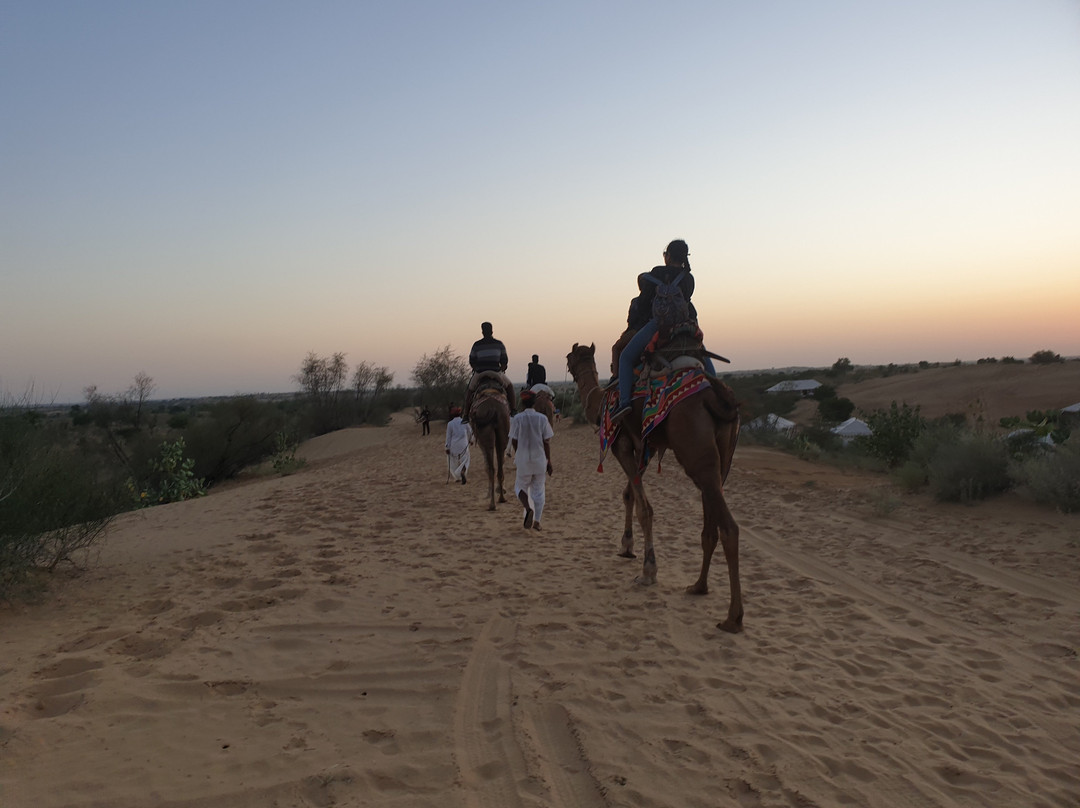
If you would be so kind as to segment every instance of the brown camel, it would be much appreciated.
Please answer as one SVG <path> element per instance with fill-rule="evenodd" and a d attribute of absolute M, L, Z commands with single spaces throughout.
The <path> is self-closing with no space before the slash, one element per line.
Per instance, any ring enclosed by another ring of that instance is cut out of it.
<path fill-rule="evenodd" d="M 729 574 L 730 599 L 728 616 L 716 627 L 732 633 L 742 631 L 743 613 L 738 562 L 738 528 L 724 500 L 723 485 L 730 470 L 739 430 L 738 406 L 729 388 L 718 381 L 711 386 L 675 404 L 665 419 L 647 438 L 649 446 L 660 454 L 669 448 L 701 493 L 704 525 L 701 535 L 703 558 L 699 578 L 685 590 L 696 595 L 707 594 L 710 562 L 718 541 L 722 544 Z M 642 399 L 634 399 L 632 413 L 626 417 L 611 445 L 611 451 L 628 477 L 624 492 L 625 518 L 621 557 L 634 558 L 632 524 L 633 513 L 636 509 L 644 540 L 644 566 L 640 581 L 645 584 L 655 584 L 657 569 L 653 540 L 653 510 L 647 499 L 641 482 L 640 465 Z M 575 381 L 588 419 L 598 424 L 606 392 L 600 387 L 595 359 L 595 344 L 588 347 L 575 344 L 567 357 L 568 369 Z"/>
<path fill-rule="evenodd" d="M 490 383 L 482 382 L 476 391 L 469 416 L 476 442 L 480 446 L 486 467 L 489 486 L 489 511 L 496 510 L 496 477 L 497 481 L 498 503 L 505 503 L 503 458 L 507 446 L 510 422 L 509 408 L 501 382 Z"/>
<path fill-rule="evenodd" d="M 555 405 L 552 397 L 548 392 L 541 390 L 536 396 L 534 407 L 535 410 L 544 414 L 548 420 L 550 425 L 554 428 L 555 424 Z"/>

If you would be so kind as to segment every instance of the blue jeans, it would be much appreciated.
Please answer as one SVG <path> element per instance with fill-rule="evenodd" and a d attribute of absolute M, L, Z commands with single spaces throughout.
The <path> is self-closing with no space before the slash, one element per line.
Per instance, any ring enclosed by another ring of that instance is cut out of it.
<path fill-rule="evenodd" d="M 623 349 L 619 359 L 618 375 L 620 407 L 630 406 L 632 397 L 634 376 L 633 371 L 649 342 L 659 329 L 655 321 L 650 319 L 631 339 Z M 704 362 L 707 373 L 712 376 L 716 376 L 714 366 L 710 357 L 706 356 Z"/>
<path fill-rule="evenodd" d="M 645 348 L 659 329 L 655 320 L 649 320 L 631 339 L 620 354 L 618 375 L 620 408 L 630 406 L 634 379 L 633 369 L 641 358 Z"/>

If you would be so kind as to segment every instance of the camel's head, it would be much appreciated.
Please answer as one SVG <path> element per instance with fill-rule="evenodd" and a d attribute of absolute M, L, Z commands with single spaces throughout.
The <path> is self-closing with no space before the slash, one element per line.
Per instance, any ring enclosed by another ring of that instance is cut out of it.
<path fill-rule="evenodd" d="M 578 372 L 583 369 L 586 363 L 595 371 L 595 345 L 594 343 L 587 347 L 579 344 L 575 343 L 567 357 L 567 368 L 573 378 L 577 381 Z"/>

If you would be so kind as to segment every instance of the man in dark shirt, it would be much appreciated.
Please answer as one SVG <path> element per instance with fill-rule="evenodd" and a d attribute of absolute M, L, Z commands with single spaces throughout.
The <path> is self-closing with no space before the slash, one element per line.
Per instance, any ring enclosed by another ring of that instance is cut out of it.
<path fill-rule="evenodd" d="M 473 374 L 467 391 L 463 421 L 467 421 L 469 417 L 474 393 L 479 381 L 482 372 L 493 372 L 498 374 L 506 393 L 510 413 L 514 414 L 514 393 L 513 386 L 505 374 L 508 363 L 506 349 L 501 341 L 493 337 L 493 328 L 490 322 L 481 323 L 482 338 L 473 343 L 469 357 L 469 361 Z"/>
<path fill-rule="evenodd" d="M 538 359 L 538 355 L 533 354 L 531 361 L 528 366 L 526 386 L 529 390 L 536 384 L 546 384 L 546 371 L 543 365 L 539 364 Z"/>

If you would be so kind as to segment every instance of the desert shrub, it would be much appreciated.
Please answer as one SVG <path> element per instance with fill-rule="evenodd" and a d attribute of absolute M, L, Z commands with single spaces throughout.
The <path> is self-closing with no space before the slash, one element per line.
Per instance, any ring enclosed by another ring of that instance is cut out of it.
<path fill-rule="evenodd" d="M 459 355 L 447 345 L 431 354 L 423 356 L 416 364 L 412 372 L 412 377 L 418 387 L 422 402 L 438 411 L 445 411 L 451 401 L 463 402 L 472 374 L 467 356 Z"/>
<path fill-rule="evenodd" d="M 285 430 L 281 430 L 275 436 L 275 452 L 272 458 L 272 466 L 275 472 L 282 476 L 290 474 L 307 464 L 303 458 L 296 458 L 296 452 L 299 446 L 296 438 Z"/>
<path fill-rule="evenodd" d="M 1014 462 L 1010 470 L 1011 477 L 1021 493 L 1040 503 L 1052 505 L 1066 513 L 1080 512 L 1080 451 L 1071 447 L 1059 447 L 1053 451 L 1024 458 Z"/>
<path fill-rule="evenodd" d="M 142 486 L 136 486 L 133 482 L 131 487 L 139 506 L 147 506 L 177 502 L 205 495 L 205 488 L 202 482 L 193 472 L 194 460 L 185 456 L 185 443 L 183 437 L 171 442 L 164 442 L 160 445 L 158 455 L 151 463 L 150 473 Z"/>
<path fill-rule="evenodd" d="M 188 454 L 193 459 L 192 473 L 208 486 L 233 477 L 245 468 L 269 458 L 277 451 L 276 435 L 287 426 L 285 412 L 276 405 L 246 395 L 216 403 L 184 433 Z M 302 438 L 303 432 L 294 426 L 292 432 Z"/>
<path fill-rule="evenodd" d="M 187 428 L 190 423 L 190 416 L 186 413 L 178 413 L 176 414 L 170 415 L 167 421 L 167 425 L 170 429 L 177 430 L 182 430 Z"/>
<path fill-rule="evenodd" d="M 796 456 L 802 459 L 811 461 L 820 459 L 823 453 L 822 447 L 809 438 L 807 435 L 800 434 L 791 441 L 791 447 Z"/>
<path fill-rule="evenodd" d="M 926 423 L 919 413 L 920 407 L 911 407 L 905 403 L 899 408 L 894 400 L 888 411 L 877 410 L 867 415 L 866 422 L 874 434 L 857 439 L 859 444 L 870 454 L 883 460 L 891 467 L 897 466 L 907 459 L 916 439 L 925 427 Z"/>
<path fill-rule="evenodd" d="M 967 415 L 963 413 L 947 413 L 934 421 L 934 425 L 941 425 L 958 429 L 966 426 L 968 419 Z"/>
<path fill-rule="evenodd" d="M 893 473 L 893 478 L 899 487 L 907 491 L 916 491 L 924 487 L 928 482 L 926 466 L 909 459 L 895 469 Z"/>
<path fill-rule="evenodd" d="M 78 552 L 87 550 L 102 536 L 115 514 L 122 510 L 123 492 L 119 475 L 100 457 L 81 452 L 69 435 L 57 428 L 8 413 L 0 415 L 0 598 L 10 598 L 37 569 L 53 570 L 60 562 L 73 560 Z"/>
<path fill-rule="evenodd" d="M 1007 452 L 1001 442 L 992 438 L 969 434 L 954 442 L 942 444 L 937 449 L 927 468 L 928 485 L 934 496 L 941 501 L 966 502 L 981 500 L 1009 489 L 1010 483 Z"/>
<path fill-rule="evenodd" d="M 791 451 L 793 449 L 795 438 L 791 431 L 774 429 L 767 427 L 751 427 L 743 425 L 740 431 L 739 441 L 752 445 L 757 445 Z"/>
<path fill-rule="evenodd" d="M 840 423 L 850 418 L 855 408 L 854 402 L 847 398 L 834 396 L 820 401 L 818 407 L 819 416 L 825 421 L 835 423 Z"/>
<path fill-rule="evenodd" d="M 1060 355 L 1050 350 L 1041 350 L 1035 352 L 1029 359 L 1030 364 L 1049 364 L 1060 363 L 1065 361 Z"/>

